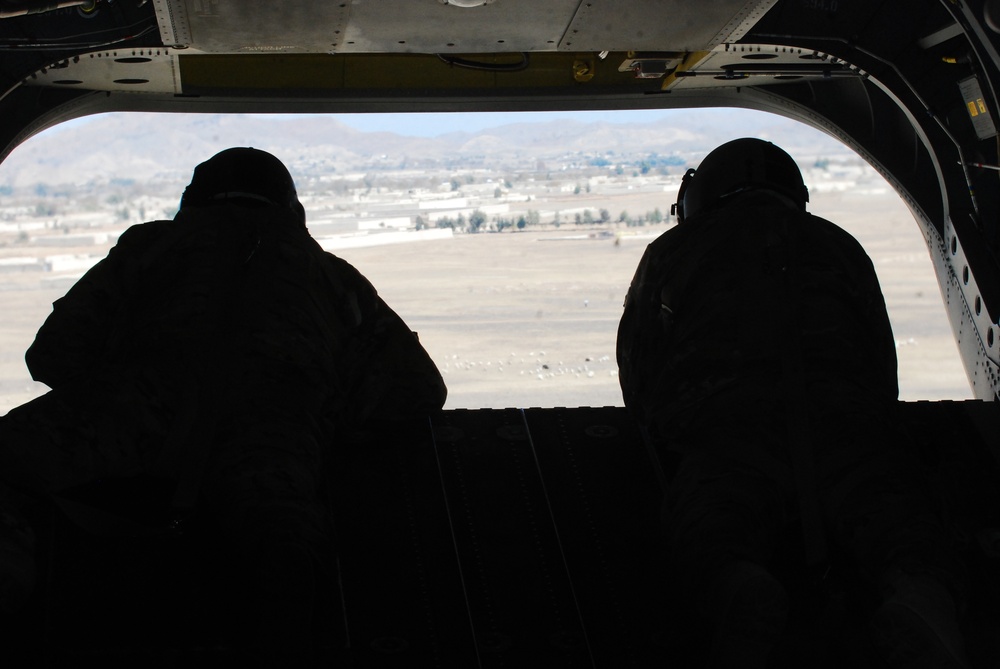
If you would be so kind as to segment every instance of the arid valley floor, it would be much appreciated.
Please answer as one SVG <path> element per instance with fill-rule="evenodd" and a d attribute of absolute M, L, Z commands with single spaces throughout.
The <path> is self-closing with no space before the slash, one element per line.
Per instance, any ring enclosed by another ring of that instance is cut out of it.
<path fill-rule="evenodd" d="M 439 366 L 449 387 L 448 408 L 587 406 L 622 405 L 615 358 L 615 336 L 624 294 L 644 248 L 666 225 L 634 228 L 606 226 L 608 233 L 565 224 L 561 228 L 515 233 L 457 235 L 453 238 L 346 249 L 336 252 L 368 276 L 388 303 L 410 324 Z M 841 225 L 858 238 L 874 260 L 887 301 L 897 343 L 901 399 L 960 399 L 972 396 L 941 301 L 925 243 L 911 215 L 895 194 L 887 191 L 815 193 L 809 210 Z M 40 280 L 38 274 L 12 274 L 0 278 L 0 414 L 44 392 L 46 387 L 30 381 L 22 356 L 53 303 L 72 284 L 72 278 Z M 627 204 L 601 202 L 595 194 L 593 206 L 619 211 Z M 640 212 L 646 203 L 635 203 Z"/>

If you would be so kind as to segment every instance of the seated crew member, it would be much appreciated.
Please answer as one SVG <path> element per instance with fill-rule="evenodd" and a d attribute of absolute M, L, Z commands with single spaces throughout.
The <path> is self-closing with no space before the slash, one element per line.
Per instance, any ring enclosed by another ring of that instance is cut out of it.
<path fill-rule="evenodd" d="M 0 503 L 7 502 L 0 531 L 0 607 L 14 609 L 31 588 L 30 529 L 18 518 L 13 500 L 49 495 L 97 479 L 151 472 L 176 478 L 181 505 L 197 493 L 231 542 L 260 597 L 260 643 L 265 647 L 297 644 L 295 627 L 307 626 L 319 572 L 332 562 L 327 510 L 321 502 L 324 462 L 343 434 L 367 420 L 386 420 L 428 413 L 442 408 L 447 392 L 440 373 L 408 327 L 354 267 L 321 249 L 307 231 L 304 211 L 287 168 L 273 155 L 250 148 L 231 148 L 196 167 L 175 219 L 129 227 L 109 254 L 58 300 L 25 357 L 32 377 L 52 387 L 50 392 L 0 418 L 0 493 Z"/>
<path fill-rule="evenodd" d="M 806 556 L 810 563 L 826 563 L 830 546 L 846 555 L 884 599 L 871 621 L 877 646 L 894 667 L 966 667 L 957 617 L 965 593 L 964 570 L 948 548 L 949 536 L 936 512 L 917 462 L 898 449 L 891 418 L 898 393 L 894 339 L 873 265 L 859 244 L 842 229 L 805 211 L 809 195 L 793 159 L 773 144 L 748 137 L 721 145 L 685 176 L 675 205 L 679 223 L 649 245 L 631 283 L 618 333 L 617 354 L 625 404 L 652 441 L 681 455 L 670 489 L 664 516 L 671 574 L 686 603 L 714 625 L 710 667 L 763 667 L 784 626 L 789 602 L 786 591 L 767 569 L 778 533 L 801 518 Z"/>

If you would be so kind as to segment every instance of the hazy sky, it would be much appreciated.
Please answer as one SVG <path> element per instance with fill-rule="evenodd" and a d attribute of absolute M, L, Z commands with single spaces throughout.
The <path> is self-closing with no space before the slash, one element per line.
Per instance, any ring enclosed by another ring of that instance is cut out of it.
<path fill-rule="evenodd" d="M 613 111 L 546 112 L 516 112 L 441 113 L 401 114 L 348 114 L 335 116 L 340 122 L 362 131 L 389 131 L 411 136 L 431 137 L 457 131 L 472 132 L 515 122 L 544 122 L 566 118 L 584 122 L 633 123 L 647 123 L 678 115 L 691 114 L 684 110 L 617 110 Z"/>
<path fill-rule="evenodd" d="M 471 132 L 512 123 L 547 122 L 558 119 L 572 119 L 584 122 L 603 122 L 620 124 L 649 123 L 673 117 L 691 116 L 692 110 L 615 110 L 611 111 L 519 112 L 468 112 L 391 114 L 381 113 L 359 114 L 330 114 L 326 115 L 355 129 L 365 132 L 386 131 L 408 136 L 432 137 L 458 131 Z M 773 116 L 762 112 L 728 109 L 702 109 L 695 112 L 703 119 L 719 116 L 720 122 L 731 122 L 734 114 L 748 118 Z M 56 133 L 83 125 L 97 117 L 85 117 L 60 124 L 44 132 Z M 295 115 L 258 115 L 262 118 L 272 117 L 278 120 L 288 120 Z"/>

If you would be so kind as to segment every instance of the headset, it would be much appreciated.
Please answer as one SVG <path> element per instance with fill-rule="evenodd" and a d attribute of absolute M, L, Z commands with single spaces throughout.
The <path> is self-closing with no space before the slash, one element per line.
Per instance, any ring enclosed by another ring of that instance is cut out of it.
<path fill-rule="evenodd" d="M 250 206 L 275 206 L 293 211 L 301 224 L 305 226 L 305 211 L 298 199 L 292 178 L 283 164 L 274 156 L 266 152 L 251 148 L 236 147 L 222 151 L 195 168 L 192 180 L 183 193 L 179 208 L 213 206 L 231 201 Z"/>
<path fill-rule="evenodd" d="M 796 207 L 804 211 L 809 195 L 797 164 L 785 151 L 769 142 L 754 138 L 742 138 L 723 144 L 708 154 L 697 170 L 689 168 L 683 177 L 678 192 L 677 202 L 671 208 L 671 213 L 682 223 L 695 214 L 720 206 L 727 198 L 753 190 L 764 190 L 773 192 L 788 200 Z"/>
<path fill-rule="evenodd" d="M 677 197 L 677 202 L 671 205 L 671 215 L 677 216 L 678 223 L 682 223 L 685 219 L 685 195 L 696 170 L 692 168 L 687 170 L 682 178 Z"/>

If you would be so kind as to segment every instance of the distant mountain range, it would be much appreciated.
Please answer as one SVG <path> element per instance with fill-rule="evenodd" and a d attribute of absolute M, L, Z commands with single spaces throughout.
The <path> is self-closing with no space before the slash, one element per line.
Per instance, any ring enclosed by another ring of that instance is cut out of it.
<path fill-rule="evenodd" d="M 333 116 L 257 116 L 241 115 L 109 114 L 73 122 L 66 128 L 55 127 L 20 146 L 0 167 L 0 186 L 23 188 L 39 184 L 94 184 L 116 179 L 173 182 L 187 181 L 194 166 L 222 149 L 232 146 L 252 146 L 270 151 L 286 162 L 295 176 L 320 166 L 343 172 L 425 167 L 429 164 L 456 168 L 464 163 L 495 166 L 510 162 L 565 160 L 571 154 L 611 153 L 618 156 L 677 156 L 696 164 L 706 152 L 725 141 L 747 135 L 773 140 L 804 164 L 817 158 L 849 155 L 849 151 L 835 140 L 818 131 L 775 115 L 727 109 L 665 112 L 663 120 L 629 123 L 629 112 L 621 112 L 622 122 L 585 122 L 568 115 L 555 115 L 551 121 L 521 123 L 513 112 L 510 123 L 472 132 L 452 132 L 433 137 L 416 136 L 407 129 L 420 122 L 420 115 L 400 115 L 398 132 L 362 132 Z"/>

